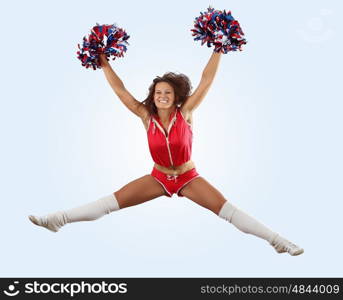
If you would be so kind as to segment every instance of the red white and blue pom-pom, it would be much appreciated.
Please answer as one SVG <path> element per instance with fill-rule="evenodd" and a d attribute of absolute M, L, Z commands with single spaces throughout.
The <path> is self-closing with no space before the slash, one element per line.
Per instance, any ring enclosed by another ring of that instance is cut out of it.
<path fill-rule="evenodd" d="M 231 51 L 235 51 L 239 50 L 242 51 L 241 47 L 248 42 L 243 38 L 244 34 L 240 26 L 239 22 L 232 17 L 231 12 L 221 11 L 216 10 L 213 8 L 209 7 L 207 11 L 208 12 L 200 13 L 201 15 L 195 19 L 194 24 L 194 28 L 190 30 L 193 32 L 191 36 L 195 36 L 194 40 L 200 40 L 202 45 L 206 43 L 208 47 L 214 46 L 214 51 L 217 52 L 227 53 Z"/>
<path fill-rule="evenodd" d="M 82 49 L 78 43 L 79 52 L 77 50 L 77 57 L 86 68 L 92 67 L 95 70 L 101 67 L 99 59 L 99 54 L 104 53 L 108 61 L 112 56 L 113 60 L 119 57 L 123 57 L 127 49 L 128 41 L 129 37 L 126 32 L 122 28 L 118 28 L 115 24 L 109 25 L 99 25 L 98 23 L 92 28 L 91 33 L 88 37 L 83 37 Z"/>

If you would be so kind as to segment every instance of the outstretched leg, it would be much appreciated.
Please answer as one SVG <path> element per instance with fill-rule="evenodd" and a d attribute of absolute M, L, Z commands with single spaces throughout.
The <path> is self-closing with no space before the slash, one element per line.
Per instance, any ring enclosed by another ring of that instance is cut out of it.
<path fill-rule="evenodd" d="M 139 204 L 156 198 L 166 194 L 163 188 L 151 175 L 146 175 L 127 184 L 117 191 L 107 196 L 105 196 L 97 200 L 75 208 L 60 211 L 41 217 L 30 215 L 29 218 L 33 223 L 39 226 L 42 226 L 54 232 L 56 232 L 63 226 L 68 223 L 83 221 L 90 221 L 95 220 L 105 215 L 117 210 Z"/>
<path fill-rule="evenodd" d="M 184 196 L 202 206 L 210 210 L 222 218 L 233 224 L 238 229 L 245 233 L 252 234 L 269 242 L 275 249 L 278 253 L 287 252 L 294 256 L 303 253 L 303 249 L 283 238 L 278 234 L 270 229 L 266 226 L 227 201 L 222 194 L 202 177 L 198 177 L 185 186 L 180 192 Z"/>

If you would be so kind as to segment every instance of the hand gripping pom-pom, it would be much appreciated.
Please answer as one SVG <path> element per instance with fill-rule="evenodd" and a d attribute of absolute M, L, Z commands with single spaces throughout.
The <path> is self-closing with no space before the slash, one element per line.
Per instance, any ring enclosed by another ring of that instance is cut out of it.
<path fill-rule="evenodd" d="M 99 54 L 105 54 L 108 61 L 111 56 L 114 60 L 118 57 L 123 57 L 125 52 L 127 51 L 127 45 L 129 45 L 127 41 L 129 37 L 123 29 L 119 28 L 115 24 L 109 25 L 100 25 L 97 23 L 92 29 L 88 37 L 83 37 L 82 49 L 78 43 L 79 52 L 77 50 L 77 57 L 86 68 L 92 67 L 95 70 L 101 67 L 99 59 Z"/>
<path fill-rule="evenodd" d="M 230 10 L 228 13 L 224 10 L 223 12 L 216 10 L 213 8 L 209 7 L 207 12 L 201 12 L 199 17 L 195 18 L 194 23 L 194 27 L 191 31 L 195 41 L 200 40 L 202 45 L 206 43 L 208 47 L 214 46 L 214 52 L 221 52 L 225 54 L 231 51 L 241 50 L 242 45 L 248 42 L 243 38 L 244 34 L 242 30 L 238 21 L 233 18 Z"/>

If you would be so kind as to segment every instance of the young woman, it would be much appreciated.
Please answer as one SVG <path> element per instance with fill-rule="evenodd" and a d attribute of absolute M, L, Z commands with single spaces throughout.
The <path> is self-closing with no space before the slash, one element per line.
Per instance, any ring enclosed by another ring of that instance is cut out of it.
<path fill-rule="evenodd" d="M 195 163 L 191 160 L 192 144 L 192 123 L 193 113 L 205 97 L 214 79 L 221 57 L 220 53 L 213 52 L 202 74 L 201 80 L 195 91 L 191 94 L 191 84 L 188 78 L 181 74 L 167 73 L 163 76 L 155 78 L 149 89 L 148 97 L 142 102 L 137 101 L 128 91 L 121 80 L 111 67 L 105 56 L 100 56 L 101 66 L 107 80 L 117 96 L 127 108 L 141 119 L 146 129 L 151 156 L 155 164 L 151 173 L 132 181 L 115 192 L 85 205 L 71 209 L 57 212 L 40 217 L 30 215 L 29 219 L 35 224 L 56 232 L 65 224 L 74 222 L 95 220 L 114 211 L 143 203 L 161 196 L 171 197 L 174 193 L 181 197 L 185 197 L 206 208 L 231 223 L 244 233 L 252 234 L 265 240 L 271 244 L 278 253 L 288 252 L 291 256 L 303 253 L 303 249 L 287 240 L 232 204 L 214 187 L 196 172 Z"/>

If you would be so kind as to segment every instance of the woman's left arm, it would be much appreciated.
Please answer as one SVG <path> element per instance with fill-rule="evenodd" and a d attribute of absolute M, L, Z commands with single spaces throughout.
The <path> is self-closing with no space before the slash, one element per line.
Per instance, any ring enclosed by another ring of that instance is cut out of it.
<path fill-rule="evenodd" d="M 188 113 L 192 113 L 198 106 L 202 101 L 206 95 L 213 81 L 218 68 L 221 56 L 221 53 L 213 52 L 206 66 L 203 71 L 200 83 L 191 96 L 189 96 L 182 106 L 183 112 Z"/>

